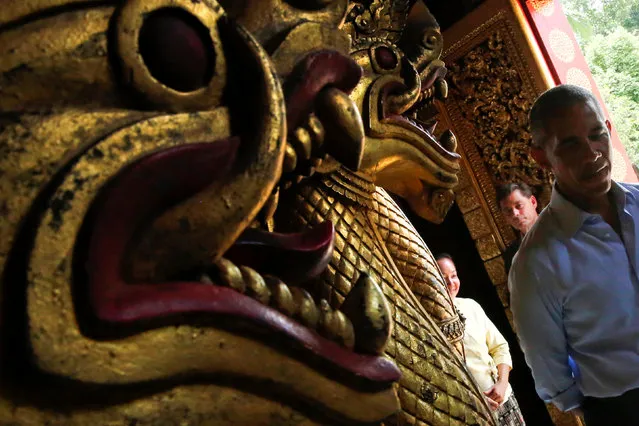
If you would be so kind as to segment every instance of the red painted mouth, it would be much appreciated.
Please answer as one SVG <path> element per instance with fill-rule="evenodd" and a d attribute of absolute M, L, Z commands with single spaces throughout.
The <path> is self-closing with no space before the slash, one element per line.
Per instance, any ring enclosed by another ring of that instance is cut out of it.
<path fill-rule="evenodd" d="M 443 95 L 434 87 L 438 80 L 443 80 L 447 72 L 446 67 L 437 67 L 422 80 L 421 85 L 422 90 L 418 99 L 404 114 L 398 114 L 390 113 L 386 107 L 386 96 L 396 91 L 400 91 L 404 88 L 397 83 L 392 83 L 384 87 L 381 99 L 381 104 L 379 120 L 383 123 L 392 124 L 409 130 L 415 133 L 437 151 L 438 154 L 450 161 L 456 161 L 461 158 L 458 154 L 443 147 L 435 138 L 433 133 L 437 123 L 436 121 L 430 124 L 424 123 L 417 118 L 417 113 L 422 109 L 431 106 L 437 97 L 443 100 Z"/>
<path fill-rule="evenodd" d="M 379 122 L 383 124 L 388 124 L 406 129 L 418 137 L 409 143 L 416 148 L 432 161 L 436 162 L 438 166 L 442 167 L 449 175 L 453 176 L 459 171 L 459 167 L 458 163 L 461 158 L 460 155 L 444 146 L 434 137 L 433 133 L 437 123 L 436 121 L 429 125 L 420 121 L 417 117 L 417 111 L 422 108 L 422 105 L 430 105 L 433 101 L 433 92 L 432 85 L 435 80 L 441 76 L 437 73 L 432 73 L 428 80 L 431 85 L 422 90 L 422 98 L 404 114 L 398 114 L 390 113 L 386 107 L 386 97 L 398 88 L 397 84 L 393 83 L 388 84 L 383 89 L 380 99 L 379 118 Z M 407 115 L 411 115 L 410 119 Z"/>
<path fill-rule="evenodd" d="M 429 141 L 429 145 L 435 149 L 438 154 L 450 161 L 457 161 L 461 158 L 459 154 L 446 150 L 435 138 L 432 133 L 432 129 L 427 124 L 420 121 L 416 118 L 409 118 L 402 115 L 390 115 L 383 118 L 382 122 L 396 125 L 407 129 L 415 133 L 425 140 Z"/>

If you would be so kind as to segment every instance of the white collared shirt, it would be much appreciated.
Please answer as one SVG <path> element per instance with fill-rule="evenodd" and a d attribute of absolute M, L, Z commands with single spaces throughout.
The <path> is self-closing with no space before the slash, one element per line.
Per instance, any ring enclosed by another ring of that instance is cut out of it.
<path fill-rule="evenodd" d="M 486 391 L 494 385 L 498 378 L 497 364 L 506 364 L 512 368 L 512 360 L 510 355 L 508 343 L 495 326 L 486 315 L 484 311 L 476 301 L 466 298 L 454 298 L 454 304 L 465 318 L 465 331 L 463 341 L 467 368 L 474 378 L 482 391 Z M 504 398 L 504 402 L 508 400 L 512 392 L 509 384 Z"/>

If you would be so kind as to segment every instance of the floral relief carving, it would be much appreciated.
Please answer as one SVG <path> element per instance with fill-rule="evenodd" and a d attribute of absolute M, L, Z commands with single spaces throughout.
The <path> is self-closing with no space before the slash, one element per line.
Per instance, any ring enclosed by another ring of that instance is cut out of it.
<path fill-rule="evenodd" d="M 502 32 L 498 30 L 491 34 L 487 39 L 459 58 L 450 65 L 451 97 L 463 116 L 474 129 L 473 133 L 474 143 L 495 185 L 512 181 L 523 181 L 541 191 L 547 184 L 549 175 L 537 165 L 529 154 L 530 135 L 527 115 L 533 99 L 525 90 L 522 78 L 513 60 L 505 41 Z"/>

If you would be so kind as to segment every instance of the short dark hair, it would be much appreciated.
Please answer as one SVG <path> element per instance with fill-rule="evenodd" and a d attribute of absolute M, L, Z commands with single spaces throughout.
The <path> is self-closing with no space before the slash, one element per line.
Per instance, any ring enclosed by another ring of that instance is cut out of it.
<path fill-rule="evenodd" d="M 600 105 L 595 96 L 588 90 L 576 85 L 563 84 L 552 88 L 541 94 L 535 101 L 530 111 L 529 117 L 530 129 L 532 136 L 532 145 L 538 148 L 543 147 L 545 141 L 540 137 L 544 130 L 549 118 L 559 110 L 567 108 L 579 103 L 591 103 L 601 115 L 603 117 L 604 115 Z"/>
<path fill-rule="evenodd" d="M 497 203 L 499 204 L 511 194 L 518 189 L 524 197 L 529 198 L 533 195 L 530 186 L 523 182 L 511 182 L 505 184 L 499 185 L 496 189 L 496 193 Z"/>
<path fill-rule="evenodd" d="M 451 255 L 447 253 L 443 252 L 436 255 L 435 256 L 435 260 L 438 261 L 443 259 L 447 259 L 454 263 L 454 261 Z"/>

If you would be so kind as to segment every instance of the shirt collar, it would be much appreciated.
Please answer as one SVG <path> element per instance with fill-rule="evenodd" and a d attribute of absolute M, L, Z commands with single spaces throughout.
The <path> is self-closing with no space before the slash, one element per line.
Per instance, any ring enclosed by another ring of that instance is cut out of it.
<path fill-rule="evenodd" d="M 549 205 L 549 209 L 551 213 L 558 213 L 554 215 L 561 229 L 567 236 L 572 237 L 588 218 L 600 215 L 589 213 L 581 209 L 565 198 L 557 189 L 555 184 L 553 187 L 551 198 Z M 620 210 L 625 209 L 626 204 L 630 200 L 634 201 L 634 195 L 625 188 L 612 180 L 611 191 L 616 204 Z"/>

